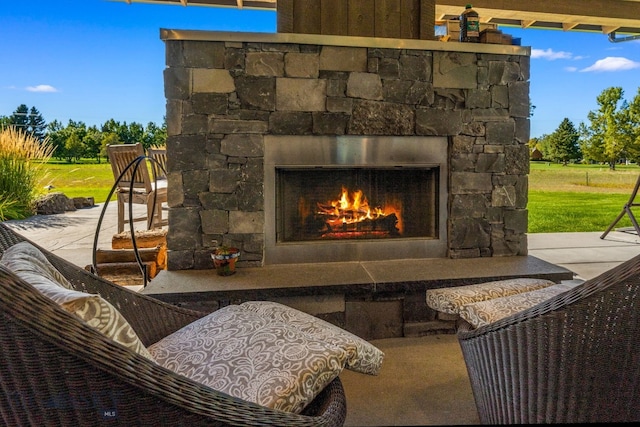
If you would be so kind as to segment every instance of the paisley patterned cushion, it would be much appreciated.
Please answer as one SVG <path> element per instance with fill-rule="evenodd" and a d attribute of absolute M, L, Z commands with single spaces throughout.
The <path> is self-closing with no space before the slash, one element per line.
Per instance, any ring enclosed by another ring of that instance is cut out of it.
<path fill-rule="evenodd" d="M 299 330 L 309 337 L 319 341 L 325 342 L 345 350 L 348 356 L 346 368 L 365 374 L 378 375 L 385 354 L 377 348 L 361 338 L 316 317 L 282 304 L 266 301 L 251 301 L 240 304 L 240 307 L 254 312 L 264 317 L 282 322 Z"/>
<path fill-rule="evenodd" d="M 426 302 L 429 307 L 437 311 L 449 314 L 459 314 L 459 311 L 462 306 L 472 303 L 526 292 L 554 285 L 554 282 L 543 279 L 518 278 L 505 280 L 488 282 L 472 285 L 434 289 L 430 289 L 426 291 Z"/>
<path fill-rule="evenodd" d="M 99 296 L 76 291 L 62 286 L 59 281 L 52 278 L 63 276 L 48 261 L 40 251 L 32 245 L 23 243 L 12 246 L 4 253 L 0 263 L 12 271 L 23 280 L 29 283 L 37 289 L 44 295 L 60 305 L 67 311 L 77 316 L 89 325 L 113 340 L 152 360 L 151 356 L 125 318 L 110 303 Z M 70 286 L 68 281 L 64 279 L 64 283 Z"/>
<path fill-rule="evenodd" d="M 220 309 L 188 325 L 149 347 L 149 351 L 156 361 L 164 367 L 217 390 L 238 398 L 271 408 L 298 413 L 327 385 L 340 374 L 345 365 L 347 356 L 345 351 L 322 341 L 313 339 L 284 323 L 272 320 L 234 304 Z"/>
<path fill-rule="evenodd" d="M 21 271 L 28 272 L 35 272 L 60 285 L 70 290 L 72 287 L 66 278 L 51 264 L 40 250 L 28 242 L 21 242 L 12 246 L 5 251 L 0 262 L 12 271 L 16 273 Z"/>
<path fill-rule="evenodd" d="M 548 299 L 566 291 L 577 285 L 575 284 L 559 284 L 532 291 L 509 296 L 474 303 L 463 306 L 460 310 L 460 316 L 476 328 L 489 324 L 506 317 L 534 306 Z"/>

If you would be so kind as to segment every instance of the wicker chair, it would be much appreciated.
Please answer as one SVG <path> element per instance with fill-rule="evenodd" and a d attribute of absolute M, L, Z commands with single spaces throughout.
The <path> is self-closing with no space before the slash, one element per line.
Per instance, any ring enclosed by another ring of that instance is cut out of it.
<path fill-rule="evenodd" d="M 464 324 L 457 332 L 468 371 L 481 423 L 489 424 L 510 423 L 560 423 L 627 422 L 640 421 L 640 255 L 568 291 L 531 308 L 474 330 Z"/>
<path fill-rule="evenodd" d="M 6 269 L 0 267 L 0 414 L 3 426 L 93 426 L 102 424 L 128 426 L 247 426 L 251 425 L 286 426 L 339 426 L 344 423 L 346 412 L 345 395 L 340 381 L 337 377 L 300 415 L 270 409 L 228 396 L 172 372 L 112 341 L 64 310 Z M 123 288 L 85 271 L 30 242 L 40 249 L 57 269 L 80 291 L 99 294 L 117 307 L 134 328 L 145 345 L 153 343 L 200 317 L 204 314 L 179 308 Z M 9 247 L 25 239 L 0 222 L 0 255 Z"/>

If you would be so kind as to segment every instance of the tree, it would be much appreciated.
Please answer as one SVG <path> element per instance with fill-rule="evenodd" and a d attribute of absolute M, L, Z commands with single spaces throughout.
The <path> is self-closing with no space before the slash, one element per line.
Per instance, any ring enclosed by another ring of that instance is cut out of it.
<path fill-rule="evenodd" d="M 568 118 L 564 118 L 559 126 L 548 138 L 548 158 L 562 163 L 566 165 L 570 160 L 579 160 L 582 155 L 579 144 L 579 134 L 572 122 Z"/>
<path fill-rule="evenodd" d="M 28 129 L 28 116 L 29 110 L 26 104 L 20 104 L 14 112 L 10 117 L 11 124 L 14 125 L 17 130 L 21 130 L 27 133 Z"/>
<path fill-rule="evenodd" d="M 46 127 L 46 123 L 43 117 L 39 111 L 35 107 L 31 107 L 28 118 L 27 123 L 27 132 L 31 134 L 35 139 L 39 141 L 43 141 L 45 136 Z"/>
<path fill-rule="evenodd" d="M 611 169 L 615 169 L 615 163 L 624 156 L 632 141 L 627 130 L 626 122 L 628 105 L 623 99 L 623 89 L 619 87 L 611 87 L 604 90 L 596 99 L 600 109 L 588 112 L 589 125 L 581 126 L 581 144 L 582 150 L 586 157 L 598 161 L 608 163 Z"/>

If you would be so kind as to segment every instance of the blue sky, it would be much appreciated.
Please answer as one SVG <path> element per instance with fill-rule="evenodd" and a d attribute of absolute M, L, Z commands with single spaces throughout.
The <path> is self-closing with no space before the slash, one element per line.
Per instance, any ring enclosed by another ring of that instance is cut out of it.
<path fill-rule="evenodd" d="M 159 28 L 233 31 L 274 32 L 276 28 L 275 12 L 235 9 L 123 3 L 105 0 L 3 0 L 0 9 L 0 26 L 4 42 L 0 59 L 0 115 L 9 115 L 21 104 L 37 108 L 47 122 L 58 120 L 65 124 L 70 120 L 81 121 L 89 125 L 99 125 L 112 118 L 120 122 L 161 123 L 165 113 L 165 102 L 163 90 L 164 44 L 159 37 Z M 502 31 L 522 39 L 522 45 L 532 47 L 531 72 L 531 101 L 536 106 L 531 122 L 531 137 L 553 132 L 566 116 L 577 126 L 587 120 L 587 112 L 597 109 L 596 98 L 604 89 L 613 86 L 623 87 L 625 99 L 631 100 L 638 92 L 640 85 L 640 42 L 611 43 L 603 34 L 501 27 Z"/>

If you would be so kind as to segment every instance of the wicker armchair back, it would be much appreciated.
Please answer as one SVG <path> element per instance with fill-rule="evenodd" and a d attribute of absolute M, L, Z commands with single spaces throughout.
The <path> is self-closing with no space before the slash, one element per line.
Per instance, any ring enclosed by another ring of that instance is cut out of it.
<path fill-rule="evenodd" d="M 575 423 L 640 421 L 640 255 L 570 290 L 534 307 L 475 330 L 463 325 L 457 333 L 469 374 L 481 422 L 490 424 L 513 423 Z"/>
<path fill-rule="evenodd" d="M 0 424 L 11 426 L 93 426 L 103 424 L 129 426 L 246 426 L 253 425 L 276 426 L 342 426 L 346 415 L 345 395 L 339 379 L 335 380 L 299 415 L 270 409 L 228 396 L 174 373 L 112 341 L 67 312 L 9 271 L 0 266 Z M 29 242 L 40 249 L 54 266 L 80 291 L 99 294 L 120 310 L 135 330 L 144 344 L 149 345 L 201 317 L 203 313 L 185 310 L 128 290 L 98 277 Z M 0 222 L 0 255 L 9 247 L 21 241 L 29 241 Z"/>

